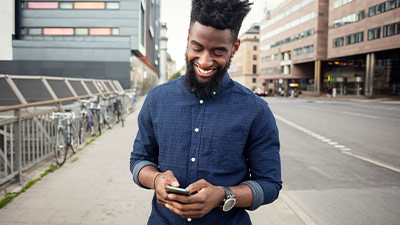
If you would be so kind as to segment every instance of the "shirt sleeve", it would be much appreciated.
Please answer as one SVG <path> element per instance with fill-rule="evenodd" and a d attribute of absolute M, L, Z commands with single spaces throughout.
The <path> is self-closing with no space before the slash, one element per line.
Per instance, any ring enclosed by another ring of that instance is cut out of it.
<path fill-rule="evenodd" d="M 141 187 L 149 189 L 141 184 L 140 183 L 138 177 L 140 170 L 146 166 L 151 166 L 158 167 L 158 147 L 157 140 L 155 135 L 151 118 L 150 103 L 151 105 L 151 93 L 149 93 L 142 107 L 138 117 L 138 125 L 139 129 L 133 146 L 133 151 L 131 152 L 130 163 L 130 170 L 133 176 L 134 182 Z"/>
<path fill-rule="evenodd" d="M 280 150 L 280 146 L 278 130 L 275 119 L 266 102 L 263 102 L 259 108 L 257 115 L 251 126 L 245 152 L 248 162 L 250 173 L 250 180 L 242 183 L 249 186 L 253 193 L 253 204 L 247 210 L 254 210 L 262 205 L 271 203 L 276 200 L 282 187 L 281 175 Z"/>

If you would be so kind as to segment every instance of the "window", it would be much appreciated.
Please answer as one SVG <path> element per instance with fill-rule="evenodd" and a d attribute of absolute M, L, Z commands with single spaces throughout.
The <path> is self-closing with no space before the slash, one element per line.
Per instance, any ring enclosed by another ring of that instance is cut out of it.
<path fill-rule="evenodd" d="M 346 25 L 347 24 L 353 23 L 361 20 L 365 18 L 365 11 L 363 10 L 358 12 L 357 12 L 346 16 L 334 21 L 333 26 L 334 28 Z"/>
<path fill-rule="evenodd" d="M 354 44 L 356 43 L 363 42 L 363 38 L 364 34 L 363 32 L 360 32 L 346 36 L 346 45 Z"/>
<path fill-rule="evenodd" d="M 141 26 L 140 30 L 141 30 L 140 38 L 140 42 L 143 47 L 145 46 L 145 10 L 143 5 L 141 3 Z"/>
<path fill-rule="evenodd" d="M 257 72 L 257 65 L 253 65 L 253 74 L 256 74 Z"/>
<path fill-rule="evenodd" d="M 368 32 L 368 40 L 370 40 L 379 39 L 380 37 L 381 27 L 376 27 L 378 28 L 369 29 Z"/>
<path fill-rule="evenodd" d="M 257 46 L 253 46 L 253 50 L 257 50 Z"/>
<path fill-rule="evenodd" d="M 111 30 L 111 34 L 114 35 L 119 35 L 119 28 L 112 28 Z"/>
<path fill-rule="evenodd" d="M 257 60 L 257 55 L 253 55 L 253 60 Z"/>
<path fill-rule="evenodd" d="M 74 29 L 72 28 L 43 28 L 43 35 L 74 35 Z"/>
<path fill-rule="evenodd" d="M 390 24 L 383 26 L 383 37 L 387 37 L 389 36 L 396 35 L 400 34 L 400 22 L 398 22 L 396 23 Z"/>
<path fill-rule="evenodd" d="M 60 2 L 59 5 L 60 9 L 73 9 L 73 2 Z"/>
<path fill-rule="evenodd" d="M 74 2 L 74 9 L 105 9 L 105 2 Z"/>
<path fill-rule="evenodd" d="M 40 28 L 30 28 L 26 30 L 28 31 L 27 34 L 32 35 L 42 35 L 42 29 Z"/>
<path fill-rule="evenodd" d="M 58 7 L 58 2 L 28 2 L 27 7 L 27 8 L 32 9 L 57 9 Z"/>
<path fill-rule="evenodd" d="M 106 9 L 119 9 L 119 2 L 107 2 L 106 5 Z"/>
<path fill-rule="evenodd" d="M 390 0 L 376 5 L 369 8 L 369 16 L 373 16 L 376 15 L 392 10 L 400 7 L 400 1 L 398 0 Z"/>
<path fill-rule="evenodd" d="M 111 29 L 109 28 L 90 28 L 89 31 L 89 35 L 111 35 Z"/>
<path fill-rule="evenodd" d="M 256 80 L 256 78 L 252 78 L 252 82 L 255 83 L 256 83 L 257 78 Z"/>
<path fill-rule="evenodd" d="M 88 35 L 89 33 L 89 32 L 88 28 L 75 28 L 75 35 Z"/>
<path fill-rule="evenodd" d="M 333 48 L 344 46 L 344 37 L 341 37 L 333 39 Z"/>

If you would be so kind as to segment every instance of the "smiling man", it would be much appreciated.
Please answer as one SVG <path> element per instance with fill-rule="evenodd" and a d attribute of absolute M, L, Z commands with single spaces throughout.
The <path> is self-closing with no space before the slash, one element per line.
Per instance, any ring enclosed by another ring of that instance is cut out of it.
<path fill-rule="evenodd" d="M 227 71 L 231 61 L 240 46 L 240 41 L 237 37 L 243 20 L 249 11 L 251 4 L 246 0 L 193 0 L 186 55 L 187 71 L 186 75 L 170 82 L 156 87 L 150 91 L 141 110 L 138 120 L 139 129 L 130 158 L 130 166 L 134 181 L 141 187 L 155 190 L 150 218 L 147 224 L 252 224 L 246 210 L 254 210 L 262 205 L 271 203 L 276 199 L 282 186 L 279 150 L 280 146 L 278 131 L 275 120 L 266 102 L 241 85 L 231 80 Z M 166 185 L 188 189 L 191 195 L 173 194 L 166 191 Z"/>

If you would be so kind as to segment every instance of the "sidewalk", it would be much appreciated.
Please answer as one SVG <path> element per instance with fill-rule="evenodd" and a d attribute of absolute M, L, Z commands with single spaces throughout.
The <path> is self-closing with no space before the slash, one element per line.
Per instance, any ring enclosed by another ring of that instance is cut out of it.
<path fill-rule="evenodd" d="M 29 189 L 17 197 L 5 207 L 0 210 L 0 225 L 59 225 L 63 224 L 74 225 L 111 225 L 146 224 L 151 208 L 152 191 L 139 188 L 133 183 L 131 174 L 129 170 L 129 159 L 133 141 L 137 131 L 137 121 L 138 109 L 132 114 L 126 118 L 125 128 L 118 125 L 105 133 L 73 157 L 74 161 L 69 159 L 64 166 L 40 180 Z M 315 224 L 299 206 L 282 190 L 279 199 L 270 205 L 264 206 L 255 211 L 250 213 L 254 225 L 300 225 L 305 224 L 310 225 Z M 39 175 L 43 170 L 30 173 Z"/>

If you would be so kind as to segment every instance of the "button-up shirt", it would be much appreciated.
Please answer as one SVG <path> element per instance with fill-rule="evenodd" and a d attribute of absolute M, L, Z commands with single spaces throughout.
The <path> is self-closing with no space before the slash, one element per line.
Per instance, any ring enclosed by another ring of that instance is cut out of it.
<path fill-rule="evenodd" d="M 253 210 L 264 204 L 272 203 L 278 196 L 281 185 L 281 171 L 279 150 L 280 146 L 277 126 L 273 115 L 268 106 L 267 102 L 236 82 L 232 81 L 227 72 L 223 79 L 221 88 L 213 93 L 213 96 L 207 99 L 199 99 L 184 86 L 184 76 L 156 87 L 150 91 L 143 105 L 138 118 L 139 129 L 134 144 L 130 160 L 130 167 L 135 183 L 142 187 L 138 179 L 138 174 L 143 167 L 150 165 L 157 167 L 161 172 L 171 170 L 174 174 L 182 187 L 186 187 L 190 184 L 203 178 L 215 186 L 235 186 L 241 184 L 249 185 L 253 193 L 252 206 L 247 210 Z M 234 208 L 228 212 L 223 212 L 220 208 L 215 208 L 202 218 L 187 220 L 158 204 L 154 195 L 152 203 L 152 210 L 148 224 L 251 224 L 249 216 L 244 208 Z"/>

